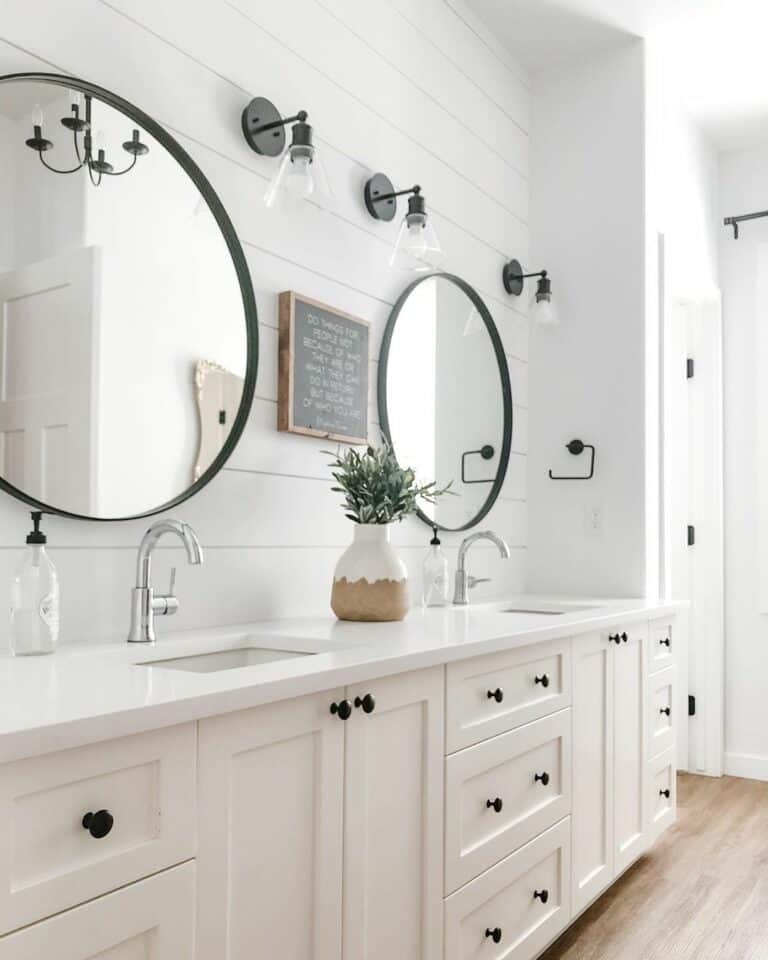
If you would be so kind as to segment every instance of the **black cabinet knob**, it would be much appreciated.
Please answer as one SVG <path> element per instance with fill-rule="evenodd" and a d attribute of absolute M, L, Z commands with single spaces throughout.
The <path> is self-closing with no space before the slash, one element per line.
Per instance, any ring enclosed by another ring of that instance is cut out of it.
<path fill-rule="evenodd" d="M 504 693 L 502 688 L 498 687 L 494 690 L 487 690 L 487 699 L 494 699 L 497 703 L 501 703 L 504 698 Z"/>
<path fill-rule="evenodd" d="M 540 676 L 538 675 L 535 676 L 535 683 L 541 685 L 545 688 L 549 687 L 550 681 L 548 674 L 545 673 Z"/>
<path fill-rule="evenodd" d="M 622 642 L 627 643 L 628 641 L 628 636 L 626 632 L 621 633 L 621 638 Z"/>
<path fill-rule="evenodd" d="M 659 640 L 659 644 L 667 647 L 668 649 L 671 645 L 671 641 L 669 637 L 664 638 Z"/>
<path fill-rule="evenodd" d="M 533 895 L 535 899 L 539 899 L 542 904 L 547 904 L 549 897 L 549 892 L 547 888 L 540 890 L 536 890 Z"/>
<path fill-rule="evenodd" d="M 375 699 L 369 692 L 361 698 L 359 696 L 355 698 L 354 705 L 357 708 L 362 708 L 365 713 L 368 714 L 372 713 L 375 709 L 376 704 Z"/>
<path fill-rule="evenodd" d="M 534 779 L 535 782 L 540 782 L 543 786 L 547 786 L 550 781 L 550 775 L 546 771 L 540 774 L 536 772 Z"/>
<path fill-rule="evenodd" d="M 487 928 L 485 932 L 485 938 L 491 938 L 494 943 L 497 944 L 501 942 L 502 936 L 502 930 L 499 926 L 494 928 Z"/>
<path fill-rule="evenodd" d="M 98 839 L 106 837 L 112 829 L 114 823 L 114 819 L 112 815 L 108 810 L 103 809 L 96 812 L 89 812 L 84 815 L 82 819 L 82 827 L 88 831 L 93 838 Z"/>
<path fill-rule="evenodd" d="M 609 642 L 613 642 L 617 644 L 617 645 L 621 643 L 621 638 L 619 634 L 609 634 L 608 638 Z"/>
<path fill-rule="evenodd" d="M 671 714 L 671 708 L 667 706 L 668 707 L 664 707 L 660 708 L 659 713 L 663 715 L 670 716 Z"/>
<path fill-rule="evenodd" d="M 664 797 L 668 799 L 670 798 L 671 793 L 670 789 L 666 788 L 668 789 L 663 789 L 659 790 L 659 795 Z"/>
<path fill-rule="evenodd" d="M 339 719 L 346 720 L 351 716 L 352 710 L 352 705 L 350 701 L 345 698 L 338 703 L 331 703 L 330 710 L 331 714 L 337 715 Z"/>
<path fill-rule="evenodd" d="M 500 813 L 503 808 L 503 803 L 502 799 L 498 797 L 492 800 L 488 799 L 486 802 L 486 806 L 488 809 L 493 808 L 496 813 Z"/>

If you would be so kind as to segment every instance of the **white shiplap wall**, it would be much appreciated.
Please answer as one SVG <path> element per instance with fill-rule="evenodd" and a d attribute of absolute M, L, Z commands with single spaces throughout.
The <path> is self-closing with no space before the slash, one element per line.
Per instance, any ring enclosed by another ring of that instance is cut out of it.
<path fill-rule="evenodd" d="M 187 568 L 178 549 L 161 550 L 155 576 L 160 586 L 172 561 L 179 563 L 180 614 L 161 629 L 232 623 L 258 618 L 326 613 L 333 565 L 352 534 L 329 487 L 322 442 L 276 433 L 277 293 L 290 288 L 371 320 L 374 358 L 391 305 L 410 278 L 385 267 L 396 224 L 380 224 L 367 217 L 362 201 L 362 185 L 373 170 L 383 170 L 399 185 L 421 182 L 448 258 L 446 267 L 476 286 L 496 317 L 509 360 L 515 405 L 514 452 L 503 496 L 486 521 L 514 546 L 512 562 L 501 563 L 492 549 L 475 547 L 472 572 L 495 577 L 492 593 L 522 589 L 525 560 L 525 468 L 527 444 L 527 323 L 520 304 L 504 294 L 500 268 L 509 255 L 528 260 L 528 85 L 526 75 L 458 0 L 66 0 L 3 0 L 0 22 L 0 72 L 51 70 L 75 74 L 105 86 L 137 104 L 170 129 L 206 173 L 228 209 L 245 248 L 257 295 L 262 342 L 257 397 L 246 433 L 227 468 L 199 496 L 172 512 L 195 526 L 208 552 L 204 568 Z M 147 521 L 103 525 L 49 517 L 45 526 L 62 581 L 63 640 L 115 639 L 125 631 L 136 548 Z M 273 98 L 284 114 L 307 108 L 334 187 L 337 208 L 329 215 L 306 203 L 299 215 L 267 212 L 260 199 L 276 162 L 253 154 L 241 138 L 240 114 L 251 95 Z M 24 505 L 0 493 L 0 604 L 29 524 Z M 428 538 L 426 528 L 414 520 L 397 528 L 396 541 L 417 583 Z M 452 560 L 461 538 L 445 535 Z M 0 646 L 7 640 L 7 625 L 0 622 Z M 371 413 L 377 368 L 373 360 Z"/>

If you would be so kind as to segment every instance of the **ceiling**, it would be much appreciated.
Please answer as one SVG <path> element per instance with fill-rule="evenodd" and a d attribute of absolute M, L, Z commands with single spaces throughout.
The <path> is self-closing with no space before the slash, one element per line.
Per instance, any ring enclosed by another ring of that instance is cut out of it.
<path fill-rule="evenodd" d="M 668 93 L 693 116 L 720 147 L 726 149 L 768 141 L 768 57 L 765 44 L 768 37 L 768 3 L 764 0 L 466 0 L 469 6 L 523 65 L 535 74 L 562 63 L 591 56 L 631 37 L 643 37 L 652 42 L 661 56 Z"/>

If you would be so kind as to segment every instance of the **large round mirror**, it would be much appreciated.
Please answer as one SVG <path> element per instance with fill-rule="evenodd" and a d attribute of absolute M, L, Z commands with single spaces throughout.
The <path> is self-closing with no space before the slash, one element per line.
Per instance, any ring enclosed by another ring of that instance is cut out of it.
<path fill-rule="evenodd" d="M 508 368 L 501 340 L 489 310 L 475 290 L 460 278 L 447 274 L 436 274 L 418 279 L 405 290 L 395 305 L 386 329 L 380 357 L 378 388 L 379 412 L 382 431 L 402 466 L 412 467 L 421 481 L 436 480 L 440 487 L 450 484 L 450 492 L 434 505 L 425 505 L 419 517 L 446 530 L 463 530 L 474 526 L 488 513 L 500 492 L 508 466 L 512 432 L 512 400 Z"/>
<path fill-rule="evenodd" d="M 156 513 L 190 497 L 220 470 L 240 436 L 252 401 L 257 366 L 256 309 L 247 265 L 230 220 L 208 181 L 182 147 L 155 121 L 110 92 L 81 81 L 56 75 L 27 74 L 0 77 L 0 453 L 0 487 L 43 510 L 94 519 L 122 519 Z"/>

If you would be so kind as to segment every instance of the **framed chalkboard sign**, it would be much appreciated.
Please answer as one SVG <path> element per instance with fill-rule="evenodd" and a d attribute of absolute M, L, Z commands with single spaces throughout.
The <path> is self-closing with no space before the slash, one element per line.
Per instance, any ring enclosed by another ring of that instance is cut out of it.
<path fill-rule="evenodd" d="M 366 444 L 368 433 L 368 385 L 370 324 L 366 321 L 290 291 L 279 295 L 279 353 L 278 430 L 354 444 Z"/>

